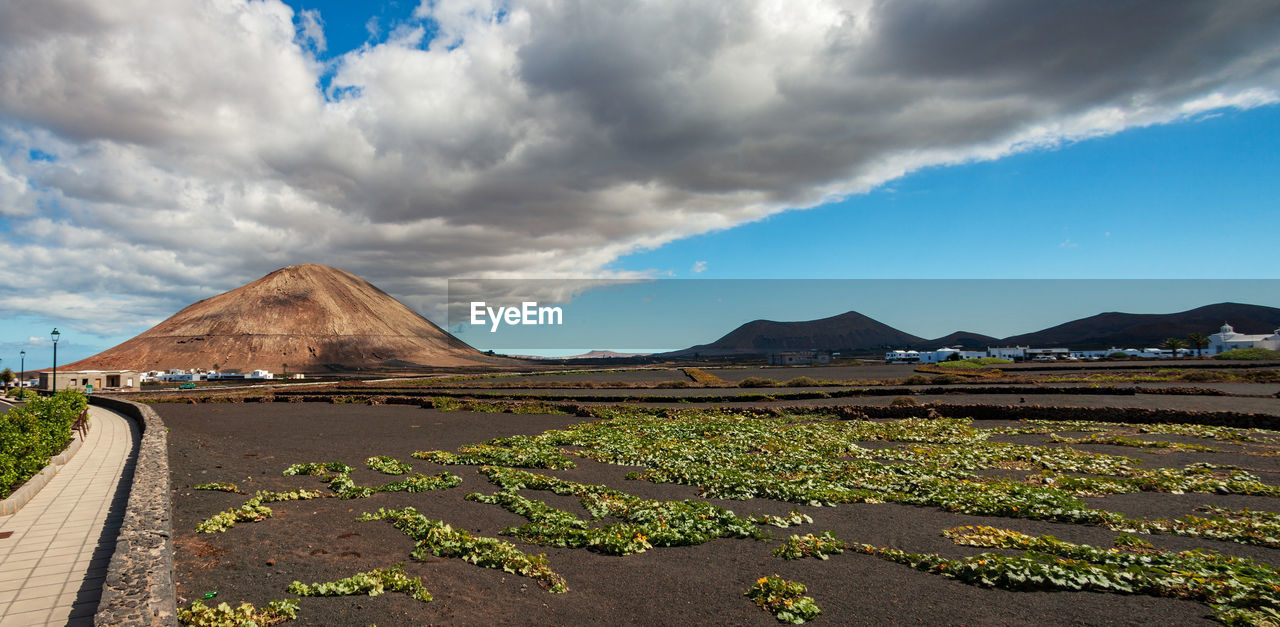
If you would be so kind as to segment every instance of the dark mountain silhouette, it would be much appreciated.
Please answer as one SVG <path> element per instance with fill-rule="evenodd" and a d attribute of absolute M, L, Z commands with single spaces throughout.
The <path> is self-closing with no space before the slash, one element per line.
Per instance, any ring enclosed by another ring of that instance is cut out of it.
<path fill-rule="evenodd" d="M 919 337 L 905 333 L 859 313 L 850 312 L 818 320 L 796 322 L 784 322 L 757 320 L 744 324 L 714 342 L 666 354 L 670 356 L 683 356 L 695 354 L 710 356 L 761 354 L 799 350 L 862 351 L 915 344 L 925 341 Z"/>
<path fill-rule="evenodd" d="M 1220 303 L 1171 314 L 1138 314 L 1109 312 L 1069 322 L 1036 332 L 1004 338 L 1000 342 L 1007 345 L 1051 346 L 1073 348 L 1137 348 L 1156 347 L 1167 338 L 1174 337 L 1181 339 L 1194 332 L 1209 335 L 1217 332 L 1224 322 L 1229 322 L 1239 333 L 1254 334 L 1268 334 L 1280 327 L 1280 308 L 1236 303 Z"/>
<path fill-rule="evenodd" d="M 962 331 L 958 331 L 936 339 L 923 341 L 912 348 L 930 350 L 942 347 L 961 348 L 971 350 L 983 350 L 1000 342 L 997 338 L 981 334 Z"/>
<path fill-rule="evenodd" d="M 313 264 L 285 267 L 249 284 L 193 304 L 136 337 L 96 355 L 64 366 L 68 369 L 120 369 L 151 370 L 208 368 L 245 372 L 259 368 L 278 371 L 287 363 L 290 372 L 319 372 L 331 366 L 341 369 L 419 366 L 468 366 L 494 362 L 371 284 L 341 269 Z"/>
<path fill-rule="evenodd" d="M 697 354 L 701 356 L 755 355 L 797 350 L 815 350 L 868 353 L 890 348 L 934 349 L 946 346 L 979 350 L 994 346 L 1022 345 L 1036 347 L 1063 347 L 1076 349 L 1137 348 L 1155 347 L 1171 336 L 1181 339 L 1194 332 L 1211 335 L 1225 322 L 1230 322 L 1238 332 L 1249 334 L 1271 333 L 1280 327 L 1280 309 L 1239 303 L 1221 303 L 1172 314 L 1137 314 L 1109 312 L 1069 322 L 1039 331 L 1000 339 L 970 332 L 956 332 L 930 341 L 901 331 L 856 312 L 811 321 L 783 322 L 760 320 L 746 323 L 714 342 L 666 354 L 675 357 Z"/>

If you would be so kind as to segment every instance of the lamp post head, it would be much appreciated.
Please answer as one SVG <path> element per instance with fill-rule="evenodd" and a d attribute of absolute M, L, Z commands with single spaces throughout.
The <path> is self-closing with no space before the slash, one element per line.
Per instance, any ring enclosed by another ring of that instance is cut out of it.
<path fill-rule="evenodd" d="M 52 341 L 55 345 L 57 343 L 60 337 L 60 332 L 55 327 L 50 335 Z"/>
<path fill-rule="evenodd" d="M 20 350 L 20 355 L 21 357 L 25 357 L 25 350 Z"/>

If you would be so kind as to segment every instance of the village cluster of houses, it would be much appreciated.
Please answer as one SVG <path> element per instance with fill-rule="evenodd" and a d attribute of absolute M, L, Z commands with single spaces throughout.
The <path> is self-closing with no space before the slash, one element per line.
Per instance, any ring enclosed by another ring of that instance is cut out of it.
<path fill-rule="evenodd" d="M 141 373 L 141 383 L 160 382 L 187 382 L 210 381 L 255 380 L 271 380 L 275 378 L 272 372 L 265 370 L 255 370 L 250 373 L 229 373 L 198 369 L 189 370 L 181 369 L 171 369 L 166 372 L 158 371 L 150 371 Z M 293 375 L 293 378 L 302 378 L 302 375 Z"/>
<path fill-rule="evenodd" d="M 1280 351 L 1280 328 L 1271 334 L 1253 335 L 1237 333 L 1231 325 L 1224 323 L 1219 332 L 1207 337 L 1208 345 L 1204 349 L 1180 348 L 1175 352 L 1169 349 L 1151 347 L 1142 349 L 1113 347 L 1100 350 L 1074 350 L 1066 348 L 1032 348 L 1028 346 L 992 347 L 982 351 L 965 350 L 946 347 L 931 351 L 899 350 L 888 351 L 885 355 L 885 361 L 891 363 L 935 363 L 958 359 L 989 358 L 999 358 L 1017 362 L 1026 361 L 1059 361 L 1098 360 L 1120 353 L 1130 357 L 1155 359 L 1201 355 L 1214 355 L 1231 350 L 1246 348 L 1261 348 Z"/>
<path fill-rule="evenodd" d="M 105 390 L 127 390 L 139 391 L 143 383 L 191 383 L 203 381 L 239 381 L 272 380 L 278 378 L 269 370 L 255 370 L 250 373 L 221 372 L 199 369 L 173 369 L 166 371 L 94 370 L 59 370 L 56 375 L 56 390 L 73 389 L 89 393 Z M 52 390 L 55 386 L 53 372 L 39 372 L 38 378 L 30 381 L 30 386 L 45 390 Z M 289 379 L 303 379 L 305 375 L 299 373 L 287 375 Z"/>

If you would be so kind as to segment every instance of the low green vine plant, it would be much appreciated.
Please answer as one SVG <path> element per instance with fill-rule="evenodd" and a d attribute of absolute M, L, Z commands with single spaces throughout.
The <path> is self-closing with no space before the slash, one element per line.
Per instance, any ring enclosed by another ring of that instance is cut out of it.
<path fill-rule="evenodd" d="M 197 627 L 243 627 L 248 626 L 267 627 L 295 619 L 298 611 L 299 600 L 295 599 L 271 600 L 265 608 L 259 609 L 249 603 L 242 603 L 234 608 L 224 602 L 214 607 L 208 607 L 200 600 L 196 600 L 187 608 L 179 608 L 178 619 L 182 624 Z"/>
<path fill-rule="evenodd" d="M 801 624 L 816 618 L 821 612 L 814 600 L 806 595 L 807 589 L 802 583 L 787 581 L 776 575 L 761 577 L 745 594 L 759 607 L 773 615 L 782 623 Z"/>
<path fill-rule="evenodd" d="M 497 569 L 537 580 L 554 593 L 562 593 L 568 590 L 563 577 L 551 570 L 545 555 L 532 556 L 519 551 L 514 545 L 495 538 L 477 537 L 464 530 L 456 530 L 442 521 L 429 519 L 410 506 L 399 510 L 380 509 L 374 513 L 365 513 L 356 520 L 361 522 L 381 520 L 388 521 L 418 543 L 411 555 L 414 559 L 423 560 L 429 555 L 447 558 L 458 558 L 481 567 Z"/>
<path fill-rule="evenodd" d="M 410 578 L 403 568 L 403 563 L 391 567 L 359 573 L 337 581 L 321 583 L 305 584 L 296 580 L 287 588 L 289 593 L 304 596 L 339 596 L 360 595 L 375 596 L 388 592 L 402 592 L 419 601 L 428 602 L 433 598 L 419 578 Z"/>
<path fill-rule="evenodd" d="M 830 531 L 825 531 L 821 535 L 808 534 L 791 536 L 772 553 L 776 556 L 791 560 L 812 557 L 827 561 L 829 555 L 843 553 L 848 546 L 845 542 L 839 539 Z"/>

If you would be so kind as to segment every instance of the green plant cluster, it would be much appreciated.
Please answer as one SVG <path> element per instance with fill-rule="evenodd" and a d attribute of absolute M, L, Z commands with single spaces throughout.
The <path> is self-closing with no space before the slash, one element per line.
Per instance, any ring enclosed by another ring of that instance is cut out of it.
<path fill-rule="evenodd" d="M 399 475 L 406 474 L 412 471 L 412 465 L 398 460 L 390 456 L 383 455 L 371 457 L 366 460 L 366 464 L 369 469 L 390 475 Z"/>
<path fill-rule="evenodd" d="M 461 399 L 444 396 L 437 396 L 430 399 L 431 406 L 436 410 L 450 412 L 465 411 L 483 413 L 544 414 L 549 415 L 563 415 L 567 413 L 555 405 L 541 401 L 518 401 L 502 400 L 488 401 L 472 399 Z"/>
<path fill-rule="evenodd" d="M 937 367 L 945 369 L 964 370 L 973 370 L 980 369 L 995 365 L 999 365 L 1012 364 L 1012 361 L 1000 358 L 985 357 L 983 358 L 974 358 L 952 361 L 945 361 L 934 364 Z"/>
<path fill-rule="evenodd" d="M 1189 436 L 1204 439 L 1241 443 L 1280 444 L 1280 432 L 1271 430 L 1255 429 L 1245 429 L 1212 425 L 1179 423 L 1160 423 L 1133 425 L 1111 422 L 1077 421 L 1061 421 L 1029 419 L 1022 421 L 1025 426 L 1013 427 L 997 427 L 989 430 L 992 434 L 1011 435 L 1038 434 L 1051 434 L 1056 435 L 1066 432 L 1086 432 L 1108 435 L 1156 434 Z"/>
<path fill-rule="evenodd" d="M 752 521 L 762 525 L 769 525 L 781 528 L 785 528 L 797 525 L 813 523 L 813 519 L 808 515 L 802 513 L 793 508 L 786 516 L 782 516 L 762 514 L 751 517 Z"/>
<path fill-rule="evenodd" d="M 1119 531 L 1179 534 L 1270 546 L 1274 536 L 1268 523 L 1218 516 L 1147 520 L 1089 507 L 1079 497 L 1138 491 L 1224 493 L 1280 496 L 1280 489 L 1245 471 L 1196 464 L 1181 468 L 1142 468 L 1138 459 L 1077 450 L 1067 446 L 1038 446 L 988 441 L 993 435 L 1023 432 L 1051 433 L 1057 430 L 1138 429 L 1133 425 L 1030 422 L 1018 427 L 979 430 L 967 419 L 909 419 L 893 421 L 843 421 L 819 412 L 804 411 L 764 413 L 721 409 L 661 409 L 625 406 L 591 408 L 602 420 L 517 439 L 489 441 L 484 459 L 524 460 L 535 454 L 576 455 L 607 463 L 643 467 L 627 478 L 697 486 L 704 497 L 739 499 L 765 498 L 812 505 L 891 502 L 934 507 L 957 513 L 1025 518 L 1104 526 Z M 991 477 L 984 470 L 1032 470 L 1024 480 Z M 905 443 L 871 450 L 858 445 L 872 441 Z M 1214 428 L 1202 432 L 1217 437 L 1238 437 L 1242 434 Z M 538 538 L 539 525 L 532 520 L 521 537 Z M 562 535 L 546 534 L 544 541 L 564 542 Z"/>
<path fill-rule="evenodd" d="M 273 512 L 265 503 L 299 500 L 307 500 L 325 497 L 320 491 L 294 490 L 285 492 L 259 491 L 244 504 L 237 508 L 228 509 L 213 516 L 197 525 L 196 529 L 197 533 L 216 533 L 223 532 L 233 527 L 239 522 L 255 522 L 263 520 L 272 516 Z"/>
<path fill-rule="evenodd" d="M 313 462 L 309 463 L 294 464 L 288 467 L 283 473 L 284 476 L 308 475 L 313 476 L 323 475 L 327 473 L 348 474 L 355 469 L 341 462 Z"/>
<path fill-rule="evenodd" d="M 686 375 L 695 382 L 701 384 L 715 386 L 724 385 L 728 382 L 714 374 L 700 368 L 695 368 L 691 367 L 682 369 Z"/>
<path fill-rule="evenodd" d="M 295 580 L 288 588 L 288 593 L 304 596 L 345 596 L 358 595 L 377 596 L 386 592 L 401 592 L 419 601 L 428 602 L 433 598 L 418 577 L 410 578 L 403 568 L 403 563 L 391 567 L 358 573 L 337 581 L 320 583 L 306 584 Z"/>
<path fill-rule="evenodd" d="M 1242 348 L 1222 352 L 1215 356 L 1215 359 L 1224 360 L 1280 360 L 1280 351 L 1260 348 Z"/>
<path fill-rule="evenodd" d="M 961 558 L 945 558 L 935 554 L 921 554 L 862 544 L 858 550 L 922 570 L 975 585 L 1016 590 L 1039 590 L 1094 591 L 1191 599 L 1208 604 L 1223 623 L 1242 621 L 1252 624 L 1280 619 L 1280 574 L 1270 565 L 1201 549 L 1179 552 L 1160 552 L 1145 544 L 1134 545 L 1128 540 L 1119 541 L 1120 547 L 1107 549 L 1061 541 L 1052 536 L 1032 536 L 1013 531 L 981 526 L 959 527 L 943 532 L 954 542 L 963 545 L 1024 551 L 1015 555 L 987 553 Z"/>
<path fill-rule="evenodd" d="M 1152 371 L 1131 374 L 1123 373 L 1101 373 L 1056 375 L 1043 378 L 1043 382 L 1083 382 L 1087 383 L 1112 382 L 1273 382 L 1280 378 L 1280 371 L 1272 369 L 1245 370 L 1237 371 L 1194 369 L 1159 368 Z"/>
<path fill-rule="evenodd" d="M 447 472 L 443 472 L 430 476 L 418 473 L 404 480 L 388 483 L 373 490 L 377 492 L 407 492 L 414 493 L 450 489 L 461 485 L 462 481 L 461 477 Z"/>
<path fill-rule="evenodd" d="M 518 550 L 510 543 L 494 538 L 473 536 L 465 530 L 456 530 L 442 521 L 428 519 L 411 507 L 396 510 L 380 509 L 374 513 L 365 513 L 356 520 L 363 522 L 385 519 L 418 543 L 411 555 L 414 559 L 423 560 L 429 555 L 446 558 L 457 558 L 482 567 L 496 569 L 534 579 L 547 586 L 552 593 L 568 592 L 568 588 L 563 578 L 551 569 L 545 555 L 532 556 Z"/>
<path fill-rule="evenodd" d="M 71 441 L 72 433 L 71 426 L 87 406 L 87 398 L 75 390 L 64 390 L 52 396 L 31 398 L 25 405 L 14 407 L 0 417 L 0 499 L 6 498 L 16 489 L 47 466 L 51 458 L 62 452 Z"/>
<path fill-rule="evenodd" d="M 185 625 L 200 627 L 267 627 L 292 620 L 297 616 L 299 601 L 295 599 L 271 600 L 265 608 L 259 609 L 249 603 L 243 603 L 234 608 L 225 602 L 209 608 L 200 600 L 196 600 L 187 608 L 179 608 L 178 613 L 178 620 Z"/>
<path fill-rule="evenodd" d="M 578 483 L 516 469 L 487 466 L 480 470 L 502 489 L 494 495 L 468 494 L 468 500 L 498 505 L 530 520 L 527 524 L 506 529 L 502 533 L 535 544 L 585 549 L 611 555 L 625 555 L 643 552 L 655 546 L 683 546 L 700 544 L 722 537 L 764 538 L 751 520 L 737 517 L 730 511 L 703 501 L 659 501 L 647 500 L 600 485 Z M 519 489 L 543 490 L 562 495 L 578 496 L 583 507 L 598 521 L 607 516 L 622 521 L 594 527 L 572 514 L 518 494 Z"/>
<path fill-rule="evenodd" d="M 193 486 L 194 490 L 218 491 L 243 494 L 243 493 L 236 484 L 227 482 L 212 482 Z"/>
<path fill-rule="evenodd" d="M 812 557 L 827 561 L 829 555 L 843 553 L 848 546 L 845 542 L 836 537 L 831 531 L 825 531 L 821 534 L 792 535 L 772 553 L 776 556 L 791 560 Z"/>
<path fill-rule="evenodd" d="M 801 624 L 816 618 L 821 612 L 813 598 L 806 596 L 807 588 L 802 583 L 787 581 L 776 575 L 759 578 L 744 595 L 750 598 L 759 607 L 772 614 L 782 623 Z"/>
<path fill-rule="evenodd" d="M 577 465 L 554 446 L 545 444 L 530 436 L 515 436 L 506 438 L 500 438 L 479 444 L 462 447 L 456 454 L 443 451 L 418 451 L 413 453 L 412 457 L 446 465 L 495 465 L 530 468 L 561 469 L 573 469 Z"/>
<path fill-rule="evenodd" d="M 1151 448 L 1190 451 L 1215 452 L 1219 449 L 1203 445 L 1160 441 L 1145 440 L 1117 435 L 1108 435 L 1093 433 L 1086 437 L 1074 438 L 1051 434 L 1048 440 L 1055 443 L 1076 444 L 1100 444 L 1141 448 Z"/>
<path fill-rule="evenodd" d="M 353 468 L 340 462 L 294 464 L 284 471 L 284 475 L 323 475 L 327 472 L 334 473 L 322 477 L 337 497 L 345 499 L 367 498 L 378 492 L 422 492 L 449 489 L 462 484 L 462 478 L 447 472 L 442 472 L 437 475 L 429 476 L 418 473 L 406 479 L 375 487 L 357 485 L 350 477 Z M 384 456 L 369 458 L 366 463 L 373 469 L 388 468 L 403 469 L 407 473 L 412 467 L 390 457 Z M 394 463 L 385 463 L 385 459 Z"/>

